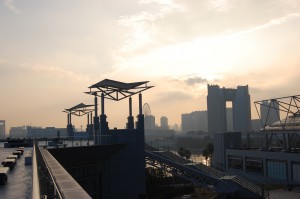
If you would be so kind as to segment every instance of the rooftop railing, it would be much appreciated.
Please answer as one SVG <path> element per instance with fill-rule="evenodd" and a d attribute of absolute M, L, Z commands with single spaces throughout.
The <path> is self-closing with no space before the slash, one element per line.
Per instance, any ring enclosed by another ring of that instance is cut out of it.
<path fill-rule="evenodd" d="M 32 198 L 35 199 L 45 198 L 60 199 L 89 199 L 91 198 L 86 192 L 73 178 L 60 164 L 50 153 L 47 149 L 42 148 L 38 146 L 38 142 L 36 140 L 34 143 L 33 170 L 33 185 Z"/>

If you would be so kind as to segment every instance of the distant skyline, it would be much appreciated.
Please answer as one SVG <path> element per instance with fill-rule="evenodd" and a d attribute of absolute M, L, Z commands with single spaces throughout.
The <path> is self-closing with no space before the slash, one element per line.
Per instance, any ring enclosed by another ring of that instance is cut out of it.
<path fill-rule="evenodd" d="M 206 110 L 207 84 L 217 84 L 221 87 L 234 88 L 240 85 L 249 85 L 252 107 L 254 101 L 299 94 L 300 64 L 299 54 L 300 50 L 300 1 L 296 0 L 189 0 L 121 0 L 86 1 L 80 0 L 44 0 L 40 1 L 2 0 L 0 4 L 0 81 L 1 105 L 0 120 L 6 120 L 6 132 L 12 126 L 20 126 L 24 125 L 65 127 L 67 122 L 66 114 L 61 111 L 80 103 L 93 104 L 93 97 L 82 92 L 88 91 L 87 87 L 106 78 L 124 82 L 148 81 L 155 87 L 143 93 L 143 102 L 150 105 L 152 114 L 158 118 L 162 116 L 168 117 L 169 125 L 181 124 L 181 114 L 199 110 Z M 128 114 L 127 100 L 119 103 L 106 101 L 106 111 L 110 128 L 124 128 Z M 76 128 L 86 124 L 86 117 L 73 119 Z M 133 96 L 134 115 L 137 115 L 137 96 Z M 257 118 L 256 110 L 252 108 L 252 118 Z"/>

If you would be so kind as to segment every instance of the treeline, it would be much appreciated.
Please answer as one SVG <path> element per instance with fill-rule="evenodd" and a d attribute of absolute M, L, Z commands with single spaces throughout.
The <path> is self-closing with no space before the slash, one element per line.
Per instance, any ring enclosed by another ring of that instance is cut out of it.
<path fill-rule="evenodd" d="M 175 147 L 179 148 L 181 147 L 191 149 L 205 149 L 208 144 L 209 143 L 213 143 L 213 139 L 209 136 L 206 136 L 202 138 L 184 137 L 178 137 L 176 141 L 175 142 Z"/>

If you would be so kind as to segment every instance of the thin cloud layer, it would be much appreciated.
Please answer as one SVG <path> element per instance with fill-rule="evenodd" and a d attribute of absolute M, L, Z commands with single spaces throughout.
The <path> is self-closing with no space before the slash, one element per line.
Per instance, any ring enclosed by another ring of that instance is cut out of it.
<path fill-rule="evenodd" d="M 213 83 L 228 87 L 248 84 L 251 90 L 253 99 L 269 98 L 274 95 L 297 93 L 296 85 L 299 78 L 296 74 L 299 65 L 300 5 L 299 0 L 274 0 L 270 1 L 252 0 L 141 0 L 103 1 L 91 0 L 88 4 L 82 1 L 58 1 L 46 0 L 41 2 L 32 0 L 23 1 L 3 0 L 4 11 L 1 15 L 0 22 L 1 29 L 0 38 L 0 84 L 9 86 L 2 88 L 3 100 L 3 118 L 14 122 L 15 116 L 10 113 L 11 102 L 23 111 L 22 102 L 10 100 L 19 97 L 14 92 L 21 92 L 23 102 L 43 105 L 36 99 L 43 98 L 49 112 L 62 111 L 57 106 L 62 103 L 67 106 L 80 103 L 84 89 L 91 84 L 106 78 L 127 82 L 148 80 L 156 86 L 145 94 L 145 101 L 151 102 L 159 114 L 170 117 L 170 123 L 180 123 L 180 113 L 194 110 L 205 109 L 206 83 Z M 63 123 L 53 118 L 53 125 Z M 37 113 L 28 116 L 32 122 Z M 14 125 L 26 123 L 16 121 Z M 46 95 L 51 91 L 51 99 Z M 109 112 L 115 113 L 112 107 Z"/>
<path fill-rule="evenodd" d="M 3 0 L 4 5 L 10 10 L 15 13 L 18 14 L 20 14 L 19 8 L 18 10 L 15 5 L 14 0 Z"/>

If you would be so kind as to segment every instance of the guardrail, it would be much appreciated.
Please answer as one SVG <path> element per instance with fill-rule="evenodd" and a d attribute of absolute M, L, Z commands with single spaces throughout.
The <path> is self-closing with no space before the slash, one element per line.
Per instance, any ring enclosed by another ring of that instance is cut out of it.
<path fill-rule="evenodd" d="M 34 143 L 34 155 L 33 157 L 35 166 L 33 168 L 34 181 L 32 197 L 34 199 L 46 198 L 59 199 L 89 199 L 91 198 L 85 191 L 72 177 L 60 164 L 50 153 L 47 149 L 40 148 L 35 140 Z"/>

